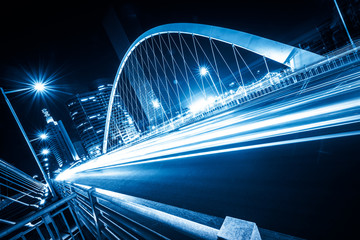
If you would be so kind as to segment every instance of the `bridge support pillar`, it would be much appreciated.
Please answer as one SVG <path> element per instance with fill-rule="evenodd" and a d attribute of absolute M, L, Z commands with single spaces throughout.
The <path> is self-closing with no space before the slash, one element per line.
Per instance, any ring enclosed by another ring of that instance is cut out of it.
<path fill-rule="evenodd" d="M 257 225 L 253 222 L 251 222 L 231 217 L 226 217 L 217 235 L 219 240 L 261 240 L 261 238 Z"/>

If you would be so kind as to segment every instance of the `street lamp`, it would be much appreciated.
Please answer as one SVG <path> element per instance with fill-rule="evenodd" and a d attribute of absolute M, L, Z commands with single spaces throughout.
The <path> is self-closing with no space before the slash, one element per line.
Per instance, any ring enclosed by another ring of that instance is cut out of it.
<path fill-rule="evenodd" d="M 39 92 L 43 92 L 45 89 L 45 84 L 41 82 L 36 82 L 34 85 L 34 89 Z"/>
<path fill-rule="evenodd" d="M 48 138 L 47 134 L 45 133 L 41 133 L 39 136 L 40 139 L 44 140 Z"/>
<path fill-rule="evenodd" d="M 158 99 L 154 99 L 156 100 L 152 100 L 152 104 L 155 109 L 161 108 L 159 107 L 161 106 L 160 103 Z"/>
<path fill-rule="evenodd" d="M 213 80 L 211 75 L 206 67 L 200 67 L 199 71 L 201 76 L 207 77 L 205 76 L 208 75 L 209 75 L 211 81 L 216 91 L 216 92 L 218 95 L 219 97 L 219 94 L 218 89 L 217 89 L 215 84 Z"/>
<path fill-rule="evenodd" d="M 208 72 L 207 68 L 205 67 L 201 67 L 200 70 L 200 74 L 201 76 L 205 76 Z"/>
<path fill-rule="evenodd" d="M 47 149 L 42 149 L 41 153 L 42 155 L 46 155 L 50 153 L 51 152 Z"/>
<path fill-rule="evenodd" d="M 30 140 L 30 142 L 33 142 L 39 140 L 46 140 L 48 137 L 49 136 L 45 133 L 40 133 L 37 138 Z"/>
<path fill-rule="evenodd" d="M 56 194 L 49 179 L 44 170 L 38 158 L 24 129 L 21 123 L 6 94 L 22 91 L 20 90 L 15 90 L 6 92 L 0 87 L 1 92 L 3 95 L 7 104 L 21 131 L 36 162 L 43 176 L 45 181 L 49 187 L 49 189 L 53 197 L 56 197 Z M 32 91 L 39 92 L 44 92 L 45 90 L 45 84 L 40 82 L 36 82 L 32 87 L 33 87 Z M 21 89 L 24 90 L 30 90 L 28 89 Z M 40 138 L 42 138 L 41 135 Z"/>

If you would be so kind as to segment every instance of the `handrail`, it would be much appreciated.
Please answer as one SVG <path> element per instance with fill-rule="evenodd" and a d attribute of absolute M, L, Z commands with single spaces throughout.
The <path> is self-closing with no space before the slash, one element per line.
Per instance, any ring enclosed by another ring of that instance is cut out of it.
<path fill-rule="evenodd" d="M 0 197 L 2 197 L 14 202 L 16 202 L 25 206 L 38 208 L 39 206 L 35 204 L 31 204 L 23 202 L 17 199 L 15 199 L 11 197 L 9 197 L 5 195 L 0 194 Z M 23 194 L 21 197 L 24 196 Z"/>
<path fill-rule="evenodd" d="M 31 189 L 34 191 L 41 191 L 45 189 L 46 185 L 34 179 L 25 173 L 11 165 L 0 159 L 0 177 L 6 180 L 8 180 L 12 179 L 14 184 L 18 185 L 19 187 Z"/>
<path fill-rule="evenodd" d="M 32 221 L 33 221 L 45 214 L 68 202 L 70 200 L 77 196 L 76 195 L 75 193 L 72 194 L 58 201 L 47 207 L 46 207 L 32 215 L 18 222 L 17 224 L 6 229 L 0 233 L 0 239 L 1 239 L 13 232 L 21 228 Z"/>
<path fill-rule="evenodd" d="M 136 197 L 78 184 L 57 181 L 55 184 L 59 195 L 66 196 L 70 194 L 82 194 L 81 201 L 76 197 L 71 200 L 71 206 L 77 213 L 80 220 L 87 228 L 92 235 L 97 239 L 103 239 L 104 236 L 110 239 L 120 238 L 129 239 L 167 239 L 175 237 L 210 240 L 214 240 L 221 239 L 226 240 L 243 239 L 250 239 L 249 236 L 257 236 L 257 239 L 261 239 L 260 230 L 255 223 L 242 220 L 230 217 L 226 217 L 225 219 L 204 214 Z M 276 239 L 280 240 L 299 239 L 295 237 L 266 230 L 266 231 Z M 82 205 L 82 201 L 87 201 L 88 206 L 86 211 Z M 87 192 L 87 196 L 83 195 Z"/>
<path fill-rule="evenodd" d="M 10 189 L 22 194 L 35 199 L 41 200 L 41 199 L 40 197 L 32 196 L 31 194 L 21 191 L 20 190 L 4 184 L 0 182 L 0 186 L 3 186 Z"/>
<path fill-rule="evenodd" d="M 154 220 L 159 223 L 163 224 L 188 236 L 197 239 L 203 239 L 216 240 L 219 230 L 205 225 L 201 224 L 182 218 L 160 211 L 141 205 L 128 202 L 122 201 L 116 198 L 94 191 L 93 196 L 106 200 L 122 208 L 130 211 L 137 214 L 141 215 L 144 217 Z"/>

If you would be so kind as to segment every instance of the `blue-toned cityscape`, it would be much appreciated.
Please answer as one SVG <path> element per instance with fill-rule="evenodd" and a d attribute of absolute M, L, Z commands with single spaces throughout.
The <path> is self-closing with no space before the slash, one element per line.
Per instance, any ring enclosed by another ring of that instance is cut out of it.
<path fill-rule="evenodd" d="M 204 22 L 198 21 L 197 15 L 182 4 L 176 4 L 184 12 L 171 20 L 160 16 L 149 16 L 144 13 L 168 11 L 176 15 L 176 10 L 169 7 L 136 3 L 87 4 L 85 13 L 82 4 L 72 8 L 64 5 L 39 22 L 48 20 L 64 32 L 68 31 L 72 41 L 80 42 L 80 45 L 71 45 L 65 41 L 65 48 L 69 48 L 67 58 L 74 58 L 67 67 L 54 69 L 49 63 L 40 62 L 37 68 L 24 65 L 16 69 L 8 66 L 5 57 L 1 84 L 0 239 L 351 239 L 356 236 L 356 217 L 360 210 L 357 203 L 360 199 L 358 171 L 360 170 L 358 146 L 360 142 L 360 0 L 328 1 L 324 12 L 306 23 L 303 19 L 287 33 L 296 36 L 286 41 L 275 35 L 269 35 L 268 27 L 252 28 L 230 24 L 232 18 L 225 13 L 235 13 L 230 7 L 219 7 L 219 12 L 225 11 L 217 17 L 213 14 L 217 6 L 207 7 L 199 13 Z M 66 70 L 71 64 L 92 78 L 77 82 L 67 79 Z M 92 61 L 88 52 L 76 50 L 81 44 L 87 33 L 96 32 L 87 47 L 98 54 Z M 250 19 L 246 11 L 259 11 L 258 19 L 265 21 L 255 3 L 244 5 L 239 19 Z M 295 3 L 282 9 L 274 2 L 273 6 L 263 3 L 275 12 L 288 12 L 296 6 L 301 10 L 308 8 Z M 321 1 L 315 1 L 313 11 L 323 8 Z M 82 19 L 92 19 L 94 25 L 85 25 Z M 84 57 L 81 65 L 78 62 L 76 51 Z M 87 32 L 78 30 L 77 24 L 83 24 Z M 142 22 L 145 19 L 155 20 L 148 26 Z M 31 26 L 37 26 L 39 21 L 31 20 Z M 230 20 L 229 24 L 220 21 L 221 18 Z M 66 23 L 67 31 L 59 27 Z M 299 12 L 292 17 L 302 18 Z M 51 52 L 50 47 L 39 47 Z M 60 48 L 52 53 L 66 51 Z M 100 72 L 113 72 L 108 76 Z M 18 50 L 19 57 L 25 50 Z M 195 9 L 202 9 L 195 3 Z"/>

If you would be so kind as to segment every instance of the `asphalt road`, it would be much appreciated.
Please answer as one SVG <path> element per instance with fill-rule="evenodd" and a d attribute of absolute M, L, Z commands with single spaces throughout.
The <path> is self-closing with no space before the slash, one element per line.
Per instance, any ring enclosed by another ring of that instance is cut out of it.
<path fill-rule="evenodd" d="M 259 227 L 309 239 L 345 239 L 355 233 L 357 225 L 354 219 L 359 215 L 360 190 L 359 134 L 339 137 L 317 137 L 332 134 L 340 134 L 359 130 L 359 76 L 317 88 L 322 81 L 308 85 L 307 91 L 298 96 L 290 91 L 284 91 L 229 111 L 225 114 L 198 122 L 168 134 L 108 155 L 99 161 L 92 169 L 77 173 L 71 177 L 71 181 L 156 201 L 219 217 L 230 216 L 256 222 Z M 315 137 L 310 141 L 296 141 L 308 137 Z M 263 147 L 255 147 L 261 144 L 271 144 Z M 230 151 L 217 151 L 223 149 L 234 149 Z M 357 73 L 354 69 L 350 74 Z M 294 142 L 281 143 L 289 140 Z M 205 152 L 212 154 L 201 154 Z"/>

